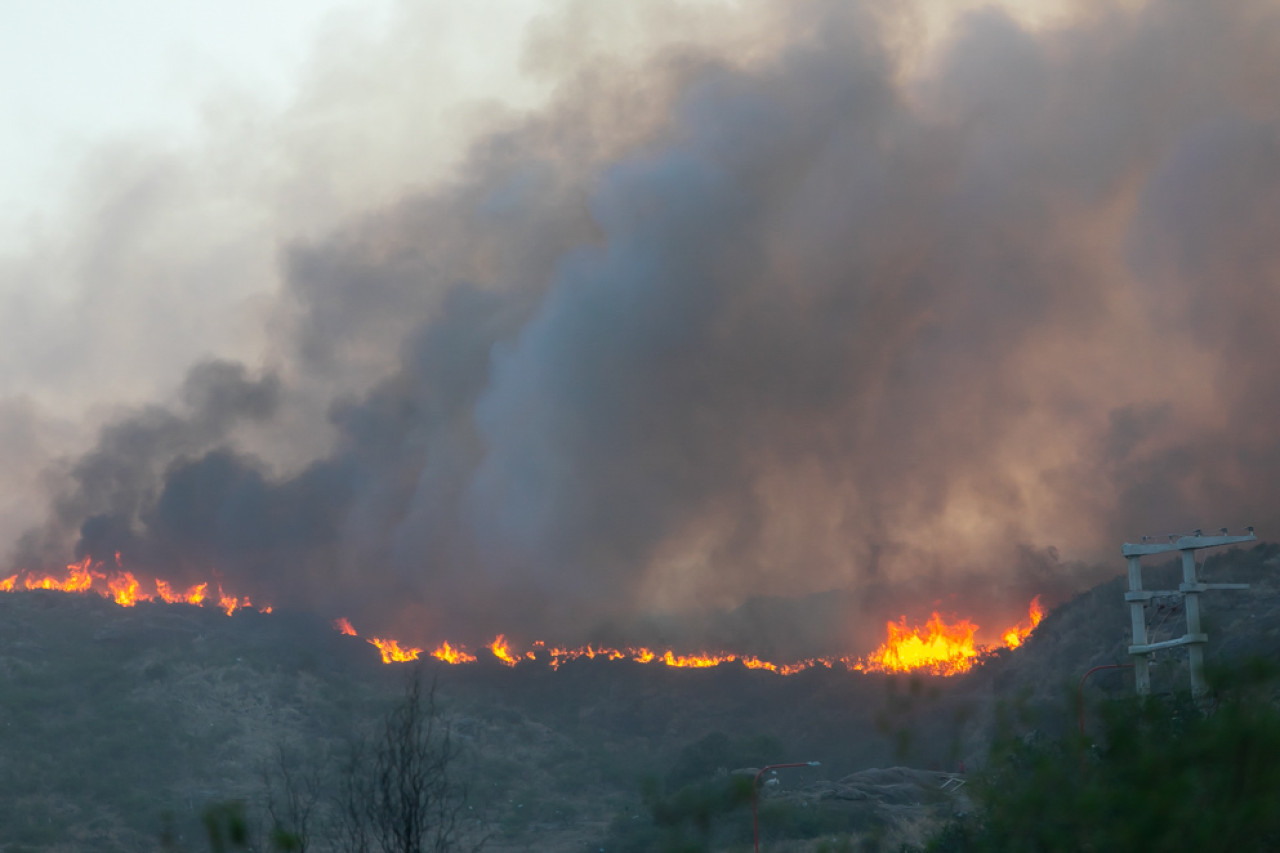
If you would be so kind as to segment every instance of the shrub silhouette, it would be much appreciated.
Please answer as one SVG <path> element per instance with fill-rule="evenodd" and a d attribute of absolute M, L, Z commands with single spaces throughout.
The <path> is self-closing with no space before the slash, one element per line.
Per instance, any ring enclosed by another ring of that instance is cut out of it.
<path fill-rule="evenodd" d="M 1213 676 L 1215 701 L 1198 703 L 1186 695 L 1115 701 L 1102 708 L 1102 735 L 1097 744 L 1077 735 L 1055 740 L 1034 735 L 1006 738 L 996 744 L 987 770 L 977 787 L 978 811 L 945 827 L 927 849 L 949 853 L 980 851 L 1172 851 L 1201 850 L 1259 851 L 1280 849 L 1280 811 L 1273 807 L 1280 795 L 1280 713 L 1274 703 L 1275 667 L 1258 663 Z"/>

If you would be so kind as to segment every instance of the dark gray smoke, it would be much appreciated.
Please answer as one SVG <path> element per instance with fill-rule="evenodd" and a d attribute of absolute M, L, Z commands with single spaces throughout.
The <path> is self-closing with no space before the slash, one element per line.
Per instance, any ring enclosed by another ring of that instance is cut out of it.
<path fill-rule="evenodd" d="M 101 560 L 121 551 L 135 557 L 156 531 L 152 529 L 165 513 L 164 496 L 173 485 L 180 489 L 184 471 L 191 466 L 191 459 L 202 456 L 225 441 L 238 422 L 270 419 L 278 406 L 281 385 L 274 375 L 252 380 L 243 366 L 226 362 L 203 362 L 191 368 L 181 390 L 178 411 L 152 405 L 103 429 L 97 447 L 76 461 L 65 474 L 68 483 L 54 509 L 54 516 L 46 529 L 29 532 L 19 546 L 19 563 L 44 563 L 63 540 L 67 529 L 77 530 L 80 539 L 75 556 L 93 555 Z M 213 519 L 203 518 L 200 525 L 206 525 Z"/>
<path fill-rule="evenodd" d="M 198 367 L 186 384 L 186 415 L 153 409 L 104 430 L 99 446 L 74 466 L 52 527 L 76 530 L 78 552 L 120 551 L 126 563 L 211 570 L 281 604 L 318 607 L 429 638 L 510 634 L 568 639 L 662 621 L 659 613 L 730 611 L 757 597 L 793 598 L 839 589 L 841 605 L 819 619 L 831 651 L 862 650 L 901 609 L 947 608 L 1013 619 L 1034 592 L 1062 593 L 1097 576 L 1078 566 L 1114 555 L 1121 541 L 1149 533 L 1248 523 L 1279 530 L 1280 440 L 1272 426 L 1280 412 L 1280 240 L 1280 17 L 1268 4 L 1152 2 L 1134 13 L 1091 2 L 1056 28 L 1030 30 L 994 9 L 963 18 L 939 53 L 909 64 L 894 11 L 845 3 L 767 4 L 780 44 L 750 57 L 669 42 L 639 70 L 583 59 L 548 107 L 479 138 L 456 182 L 418 193 L 287 252 L 289 323 L 284 386 L 225 365 Z M 238 445 L 243 420 L 270 418 L 276 398 L 322 394 L 328 376 L 345 389 L 329 406 L 332 446 L 309 464 L 283 470 Z M 723 622 L 748 632 L 771 611 L 749 605 Z"/>

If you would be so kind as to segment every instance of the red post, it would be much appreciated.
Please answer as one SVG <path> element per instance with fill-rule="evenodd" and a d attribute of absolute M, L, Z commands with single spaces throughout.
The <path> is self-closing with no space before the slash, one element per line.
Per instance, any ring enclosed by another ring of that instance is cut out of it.
<path fill-rule="evenodd" d="M 1083 691 L 1086 680 L 1094 673 L 1101 670 L 1129 668 L 1133 668 L 1134 664 L 1109 664 L 1096 666 L 1087 671 L 1082 677 L 1079 684 L 1078 693 L 1078 725 L 1081 736 L 1085 735 L 1084 724 L 1084 706 Z"/>
<path fill-rule="evenodd" d="M 752 802 L 753 832 L 755 851 L 759 853 L 759 844 L 757 802 L 758 785 L 761 776 L 767 771 L 785 768 L 802 767 L 815 767 L 821 764 L 817 761 L 802 762 L 767 765 L 759 770 L 753 779 L 752 788 Z"/>
<path fill-rule="evenodd" d="M 1078 723 L 1080 735 L 1083 739 L 1085 733 L 1084 722 L 1084 706 L 1083 691 L 1085 682 L 1093 673 L 1101 670 L 1114 669 L 1134 668 L 1134 664 L 1110 664 L 1096 666 L 1087 671 L 1080 680 L 1078 691 Z M 1081 771 L 1083 775 L 1086 771 L 1085 754 L 1082 742 L 1081 763 Z"/>

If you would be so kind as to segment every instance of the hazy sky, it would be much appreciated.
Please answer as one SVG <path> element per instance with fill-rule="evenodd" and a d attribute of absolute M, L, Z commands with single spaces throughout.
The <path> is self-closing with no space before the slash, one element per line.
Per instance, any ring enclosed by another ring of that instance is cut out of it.
<path fill-rule="evenodd" d="M 1062 2 L 991 7 L 948 3 L 546 0 L 542 2 L 142 3 L 0 2 L 0 157 L 0 538 L 21 565 L 119 552 L 142 572 L 195 576 L 217 571 L 257 597 L 409 628 L 421 637 L 472 626 L 590 631 L 655 613 L 734 608 L 753 598 L 839 591 L 855 603 L 843 640 L 854 640 L 920 589 L 929 605 L 969 597 L 1013 616 L 1032 594 L 1090 583 L 1124 537 L 1279 520 L 1271 484 L 1280 473 L 1275 345 L 1279 149 L 1274 81 L 1280 72 L 1280 25 L 1272 3 Z"/>
<path fill-rule="evenodd" d="M 0 91 L 0 111 L 11 130 L 0 135 L 0 157 L 7 166 L 0 174 L 0 208 L 7 217 L 23 217 L 33 211 L 45 211 L 67 187 L 67 178 L 91 147 L 113 137 L 171 137 L 189 144 L 198 140 L 205 103 L 231 92 L 252 95 L 268 109 L 280 110 L 296 95 L 307 66 L 326 35 L 330 46 L 339 46 L 342 37 L 379 38 L 391 21 L 392 0 L 227 0 L 215 4 L 190 0 L 120 0 L 110 3 L 86 3 L 75 0 L 1 0 L 0 5 L 0 74 L 8 82 Z M 468 3 L 420 2 L 437 21 L 432 45 L 465 83 L 449 97 L 524 97 L 518 67 L 523 27 L 547 4 L 531 0 Z M 1043 20 L 1060 11 L 1061 3 L 1023 2 L 1014 6 L 1026 19 Z M 962 4 L 947 2 L 935 15 L 950 17 Z"/>
<path fill-rule="evenodd" d="M 204 3 L 143 0 L 115 3 L 9 0 L 0 5 L 0 70 L 7 84 L 0 92 L 0 106 L 9 129 L 0 139 L 0 155 L 7 165 L 0 186 L 5 210 L 12 216 L 48 204 L 54 191 L 66 191 L 66 175 L 91 146 L 113 136 L 170 135 L 190 141 L 199 130 L 201 103 L 224 89 L 243 89 L 278 107 L 294 92 L 306 57 L 324 23 L 334 11 L 353 6 L 332 0 Z M 371 30 L 379 27 L 385 4 L 363 2 L 359 13 Z"/>
<path fill-rule="evenodd" d="M 17 218 L 55 206 L 80 162 L 93 147 L 114 138 L 198 144 L 210 103 L 226 97 L 250 97 L 270 112 L 284 109 L 302 85 L 309 65 L 322 60 L 325 48 L 342 50 L 344 41 L 381 39 L 391 22 L 392 0 L 229 0 L 217 4 L 186 0 L 123 0 L 111 3 L 84 3 L 73 0 L 3 0 L 0 4 L 0 73 L 7 82 L 0 92 L 0 109 L 10 130 L 0 136 L 0 155 L 7 166 L 0 175 L 0 211 Z M 496 2 L 419 4 L 435 19 L 432 47 L 464 82 L 448 98 L 520 94 L 517 68 L 520 30 L 537 8 L 531 0 Z"/>

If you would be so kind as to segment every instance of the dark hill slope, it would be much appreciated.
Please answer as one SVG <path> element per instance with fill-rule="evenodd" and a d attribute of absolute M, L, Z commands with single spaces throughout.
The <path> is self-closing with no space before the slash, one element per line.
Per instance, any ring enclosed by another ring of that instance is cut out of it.
<path fill-rule="evenodd" d="M 1128 583 L 1121 573 L 1123 561 L 1117 558 L 1118 575 L 1052 610 L 1026 644 L 1014 653 L 1002 653 L 973 675 L 976 695 L 982 697 L 983 711 L 974 718 L 989 728 L 995 706 L 1001 702 L 1024 711 L 1036 727 L 1053 734 L 1076 726 L 1076 701 L 1080 680 L 1089 669 L 1100 665 L 1131 662 L 1126 650 L 1131 642 L 1130 615 L 1124 596 Z M 1201 596 L 1202 628 L 1210 635 L 1205 657 L 1209 670 L 1258 658 L 1280 662 L 1280 545 L 1264 543 L 1250 549 L 1233 549 L 1210 552 L 1199 573 L 1205 582 L 1248 583 L 1252 588 L 1241 591 L 1210 591 Z M 1152 691 L 1157 694 L 1189 690 L 1186 648 L 1157 652 L 1152 661 Z M 1185 613 L 1180 598 L 1172 597 L 1154 602 L 1147 610 L 1149 641 L 1168 640 L 1186 633 Z M 1124 670 L 1098 671 L 1088 679 L 1085 692 L 1086 707 L 1104 697 L 1129 696 L 1133 691 L 1133 674 Z M 1144 563 L 1144 588 L 1173 591 L 1181 581 L 1180 563 L 1175 561 Z M 987 740 L 977 726 L 967 729 L 967 744 L 975 759 L 983 756 Z"/>
<path fill-rule="evenodd" d="M 38 849 L 137 850 L 153 847 L 162 814 L 194 815 L 210 800 L 255 796 L 257 764 L 279 740 L 329 738 L 376 699 L 377 682 L 352 676 L 361 669 L 371 670 L 369 657 L 299 619 L 244 613 L 230 619 L 218 611 L 148 604 L 125 610 L 99 598 L 33 591 L 0 597 L 0 821 L 5 841 Z"/>
<path fill-rule="evenodd" d="M 553 671 L 539 664 L 510 669 L 492 661 L 459 667 L 426 665 L 439 676 L 439 697 L 464 745 L 474 802 L 492 831 L 491 849 L 582 850 L 619 814 L 644 820 L 637 779 L 647 775 L 673 787 L 753 762 L 820 759 L 820 769 L 796 771 L 781 780 L 783 789 L 833 783 L 866 768 L 903 765 L 944 771 L 977 764 L 985 753 L 998 704 L 1024 706 L 1046 730 L 1074 725 L 1071 694 L 1081 674 L 1094 664 L 1126 661 L 1128 621 L 1119 577 L 1053 610 L 1022 649 L 996 656 L 967 676 L 953 679 L 871 676 L 821 670 L 785 677 L 728 664 L 708 671 L 581 659 Z M 377 717 L 402 687 L 404 667 L 382 665 L 366 643 L 336 634 L 323 620 L 297 614 L 223 613 L 182 606 L 144 605 L 125 610 L 96 597 L 36 592 L 0 596 L 0 842 L 8 850 L 153 850 L 166 813 L 195 851 L 200 811 L 210 802 L 239 798 L 253 805 L 262 802 L 261 766 L 279 744 L 289 745 L 310 762 L 340 753 L 348 736 Z M 1280 653 L 1280 547 L 1261 546 L 1213 556 L 1204 573 L 1209 579 L 1251 582 L 1254 589 L 1205 596 L 1210 662 Z M 1185 663 L 1172 651 L 1156 667 L 1157 690 L 1185 685 Z M 1132 690 L 1127 674 L 1100 673 L 1090 681 L 1090 699 Z M 1181 613 L 1162 614 L 1160 639 L 1182 632 Z M 1170 567 L 1148 571 L 1148 586 L 1176 586 Z"/>
<path fill-rule="evenodd" d="M 0 840 L 16 849 L 120 851 L 152 848 L 167 814 L 191 844 L 201 810 L 210 802 L 232 799 L 261 802 L 261 766 L 279 744 L 293 745 L 312 758 L 341 751 L 350 733 L 376 718 L 401 688 L 405 667 L 382 665 L 372 646 L 337 634 L 322 620 L 295 614 L 238 613 L 230 619 L 216 610 L 148 604 L 125 610 L 97 597 L 35 592 L 0 596 Z M 439 679 L 439 695 L 465 745 L 475 802 L 495 830 L 493 848 L 520 849 L 536 836 L 539 849 L 578 849 L 619 812 L 639 808 L 637 780 L 646 775 L 684 781 L 757 756 L 743 745 L 755 743 L 760 760 L 817 759 L 825 779 L 906 760 L 927 766 L 951 766 L 959 755 L 960 715 L 942 711 L 971 702 L 964 680 L 904 679 L 816 670 L 787 678 L 730 664 L 706 671 L 618 662 L 578 660 L 553 671 L 539 664 L 510 669 L 493 661 L 458 667 L 427 664 Z"/>

